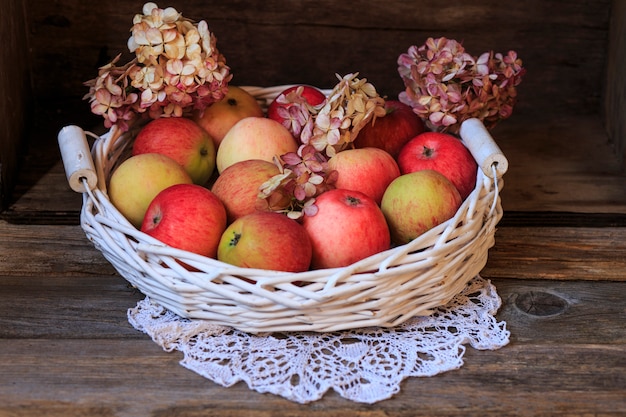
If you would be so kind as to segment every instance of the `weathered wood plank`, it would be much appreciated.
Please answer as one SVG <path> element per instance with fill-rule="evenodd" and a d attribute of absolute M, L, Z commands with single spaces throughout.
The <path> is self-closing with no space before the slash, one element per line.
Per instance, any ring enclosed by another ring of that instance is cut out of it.
<path fill-rule="evenodd" d="M 520 97 L 522 106 L 537 114 L 549 109 L 573 110 L 580 114 L 599 111 L 605 71 L 610 0 L 584 1 L 535 0 L 512 4 L 491 0 L 484 0 L 470 5 L 461 0 L 450 1 L 444 5 L 436 1 L 406 2 L 399 0 L 383 2 L 339 2 L 331 0 L 302 0 L 295 2 L 280 0 L 259 0 L 181 1 L 173 0 L 160 6 L 174 6 L 188 17 L 206 19 L 218 38 L 218 47 L 224 54 L 233 70 L 236 84 L 270 85 L 303 82 L 326 87 L 335 82 L 334 73 L 358 72 L 376 84 L 384 94 L 395 95 L 404 88 L 396 70 L 396 57 L 411 45 L 423 43 L 427 37 L 446 36 L 463 40 L 469 51 L 476 55 L 488 50 L 506 52 L 510 49 L 517 50 L 529 69 Z M 35 84 L 41 97 L 81 97 L 85 91 L 82 82 L 95 76 L 96 67 L 120 52 L 127 52 L 126 43 L 133 15 L 142 9 L 143 1 L 108 1 L 95 8 L 89 3 L 70 0 L 39 2 L 30 0 L 28 5 L 33 52 Z"/>
<path fill-rule="evenodd" d="M 626 345 L 561 344 L 557 347 L 547 344 L 513 344 L 494 352 L 467 351 L 465 365 L 460 370 L 429 378 L 413 378 L 405 380 L 399 393 L 390 400 L 371 405 L 349 402 L 331 391 L 319 401 L 306 405 L 296 404 L 276 396 L 250 391 L 242 382 L 225 389 L 179 366 L 180 354 L 163 352 L 149 340 L 0 340 L 2 359 L 0 366 L 0 414 L 24 416 L 61 415 L 68 417 L 83 415 L 124 416 L 152 415 L 203 416 L 341 416 L 346 415 L 367 417 L 392 416 L 454 416 L 465 415 L 498 416 L 517 415 L 584 416 L 588 415 L 617 416 L 626 413 L 624 390 L 626 386 L 624 355 Z"/>
<path fill-rule="evenodd" d="M 626 344 L 626 328 L 618 323 L 626 321 L 626 301 L 623 296 L 626 291 L 626 282 L 561 281 L 549 280 L 513 280 L 494 278 L 493 282 L 502 300 L 502 306 L 496 317 L 505 321 L 512 334 L 511 339 L 513 343 L 555 344 L 586 344 L 595 345 L 616 344 Z"/>
<path fill-rule="evenodd" d="M 611 280 L 626 281 L 626 228 L 536 227 L 502 227 L 496 231 L 496 245 L 490 250 L 488 262 L 482 274 L 487 277 L 537 279 L 574 280 L 578 279 L 591 280 Z"/>
<path fill-rule="evenodd" d="M 12 189 L 17 181 L 20 158 L 25 147 L 22 141 L 26 128 L 26 123 L 29 118 L 32 101 L 29 71 L 27 33 L 25 29 L 26 19 L 25 7 L 22 2 L 15 0 L 7 0 L 0 3 L 0 36 L 3 46 L 0 50 L 0 89 L 3 97 L 0 103 L 0 119 L 2 123 L 0 129 L 0 211 L 6 208 L 10 198 Z"/>
<path fill-rule="evenodd" d="M 86 237 L 80 226 L 12 225 L 0 219 L 0 275 L 25 276 L 81 276 L 114 274 L 114 269 L 105 259 L 100 252 L 96 250 Z"/>
<path fill-rule="evenodd" d="M 126 312 L 145 296 L 128 287 L 122 278 L 108 276 L 86 277 L 60 277 L 38 276 L 26 278 L 0 275 L 0 286 L 3 290 L 0 296 L 0 339 L 9 338 L 84 339 L 88 338 L 117 339 L 142 337 L 127 323 Z M 620 324 L 626 317 L 626 301 L 623 296 L 626 289 L 626 282 L 561 281 L 549 280 L 512 280 L 493 278 L 494 283 L 503 302 L 498 318 L 507 322 L 515 342 L 558 343 L 566 339 L 569 343 L 606 344 L 626 344 L 626 329 Z M 593 317 L 594 326 L 590 326 L 589 320 L 581 320 L 581 317 Z"/>
<path fill-rule="evenodd" d="M 139 300 L 145 297 L 135 290 L 121 277 L 107 275 L 78 277 L 74 276 L 55 276 L 41 275 L 29 277 L 0 275 L 0 286 L 2 290 L 0 306 L 0 339 L 7 338 L 87 339 L 116 338 L 135 338 L 140 336 L 127 322 L 127 309 L 134 307 Z"/>
<path fill-rule="evenodd" d="M 497 126 L 492 133 L 494 138 L 509 161 L 509 169 L 504 177 L 504 188 L 502 192 L 502 203 L 505 210 L 520 211 L 571 211 L 585 213 L 626 213 L 626 173 L 622 170 L 621 157 L 617 156 L 607 138 L 601 119 L 594 116 L 564 117 L 555 117 L 549 116 L 525 119 L 513 117 Z"/>
<path fill-rule="evenodd" d="M 606 83 L 607 87 L 605 97 L 605 119 L 608 133 L 615 145 L 617 150 L 617 154 L 621 156 L 623 164 L 626 164 L 626 116 L 624 110 L 626 107 L 626 76 L 623 69 L 626 64 L 626 3 L 619 0 L 613 0 L 611 4 L 610 28 L 607 58 Z"/>
<path fill-rule="evenodd" d="M 41 274 L 28 277 L 0 275 L 0 369 L 0 414 L 23 416 L 48 415 L 56 416 L 103 415 L 131 416 L 144 415 L 286 416 L 314 414 L 324 416 L 354 415 L 368 417 L 383 415 L 396 416 L 519 415 L 582 416 L 586 414 L 616 416 L 626 412 L 625 392 L 626 388 L 626 328 L 622 325 L 626 317 L 625 282 L 572 282 L 549 280 L 532 281 L 492 279 L 504 303 L 497 318 L 505 321 L 512 335 L 510 344 L 494 352 L 468 349 L 465 364 L 461 369 L 431 378 L 408 379 L 403 383 L 401 392 L 391 400 L 371 406 L 351 403 L 332 393 L 309 405 L 299 405 L 271 395 L 262 395 L 249 390 L 242 382 L 230 388 L 220 387 L 179 366 L 180 353 L 165 353 L 145 335 L 133 329 L 126 321 L 126 309 L 143 296 L 128 290 L 121 278 L 109 275 L 70 277 Z"/>

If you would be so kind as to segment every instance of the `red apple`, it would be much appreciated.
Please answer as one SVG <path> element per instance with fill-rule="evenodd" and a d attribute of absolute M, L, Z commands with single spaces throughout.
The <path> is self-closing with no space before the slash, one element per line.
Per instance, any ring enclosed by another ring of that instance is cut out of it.
<path fill-rule="evenodd" d="M 319 211 L 314 215 L 305 215 L 301 221 L 311 240 L 313 249 L 312 268 L 330 268 L 346 266 L 387 249 L 390 247 L 390 233 L 384 216 L 380 208 L 372 198 L 358 191 L 339 189 L 334 189 L 322 193 L 315 201 Z"/>
<path fill-rule="evenodd" d="M 302 272 L 308 270 L 311 261 L 312 251 L 311 243 L 307 234 L 302 225 L 282 214 L 274 212 L 257 212 L 240 217 L 228 226 L 221 238 L 218 250 L 218 260 L 240 267 L 264 269 L 291 272 Z"/>
<path fill-rule="evenodd" d="M 179 117 L 168 117 L 156 119 L 148 123 L 140 130 L 135 139 L 132 150 L 133 155 L 149 153 L 159 153 L 170 157 L 183 166 L 195 184 L 204 185 L 210 178 L 215 168 L 216 156 L 216 150 L 212 139 L 206 131 L 196 123 L 190 119 Z"/>
<path fill-rule="evenodd" d="M 399 153 L 401 148 L 411 139 L 424 131 L 424 123 L 413 111 L 411 107 L 397 100 L 386 100 L 385 105 L 386 115 L 382 117 L 377 118 L 361 129 L 354 141 L 354 145 L 358 148 L 371 147 L 381 148 L 396 158 Z"/>
<path fill-rule="evenodd" d="M 254 96 L 241 87 L 229 85 L 227 93 L 222 100 L 212 104 L 199 114 L 195 114 L 194 119 L 197 123 L 205 129 L 213 139 L 217 150 L 227 131 L 240 120 L 246 117 L 263 117 L 264 115 L 261 106 Z"/>
<path fill-rule="evenodd" d="M 213 258 L 217 256 L 217 249 L 221 236 L 227 225 L 226 211 L 220 200 L 209 190 L 202 186 L 194 184 L 180 184 L 168 187 L 155 196 L 150 204 L 141 225 L 141 231 L 159 240 L 169 246 Z"/>
<path fill-rule="evenodd" d="M 274 120 L 262 117 L 248 117 L 239 121 L 231 128 L 223 139 L 217 151 L 216 161 L 217 169 L 220 174 L 229 166 L 240 161 L 252 159 L 259 159 L 272 162 L 274 157 L 290 152 L 296 152 L 298 148 L 297 142 L 286 128 Z"/>
<path fill-rule="evenodd" d="M 370 197 L 379 205 L 386 188 L 391 182 L 401 174 L 399 168 L 393 157 L 389 153 L 379 148 L 370 147 L 358 149 L 349 149 L 339 152 L 329 159 L 328 164 L 328 168 L 332 170 L 336 170 L 338 174 L 335 187 L 362 192 Z"/>
<path fill-rule="evenodd" d="M 260 186 L 272 177 L 280 173 L 278 167 L 273 163 L 268 161 L 256 159 L 252 159 L 238 162 L 228 167 L 218 176 L 211 189 L 223 203 L 227 212 L 229 223 L 242 216 L 248 214 L 255 212 L 259 207 L 259 200 L 258 196 Z"/>
<path fill-rule="evenodd" d="M 289 87 L 284 90 L 269 104 L 267 114 L 268 118 L 278 121 L 290 131 L 296 139 L 299 139 L 302 126 L 297 122 L 299 106 L 301 104 L 312 106 L 317 106 L 321 104 L 326 100 L 326 96 L 322 91 L 315 87 L 307 85 L 298 85 Z"/>
<path fill-rule="evenodd" d="M 457 187 L 462 199 L 466 199 L 475 187 L 477 172 L 477 163 L 468 149 L 457 137 L 448 134 L 435 132 L 425 132 L 410 140 L 402 149 L 397 159 L 400 170 L 402 174 L 428 169 L 436 170 L 444 175 Z"/>
<path fill-rule="evenodd" d="M 402 175 L 394 180 L 388 187 L 383 196 L 381 207 L 390 229 L 393 242 L 397 244 L 406 244 L 432 228 L 438 225 L 454 216 L 462 203 L 461 197 L 455 186 L 442 174 L 433 170 L 423 170 Z"/>

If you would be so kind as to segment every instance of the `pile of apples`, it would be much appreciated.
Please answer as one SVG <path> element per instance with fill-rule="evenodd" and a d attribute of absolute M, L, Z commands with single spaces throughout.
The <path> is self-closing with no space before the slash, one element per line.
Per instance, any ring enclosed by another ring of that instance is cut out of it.
<path fill-rule="evenodd" d="M 377 118 L 360 131 L 351 148 L 340 151 L 328 160 L 328 167 L 338 172 L 335 187 L 316 197 L 317 213 L 295 220 L 281 213 L 259 210 L 258 197 L 260 186 L 281 171 L 272 158 L 298 149 L 301 144 L 286 126 L 285 105 L 273 100 L 265 113 L 256 99 L 244 89 L 231 85 L 225 98 L 190 118 L 174 117 L 157 119 L 149 122 L 139 131 L 132 146 L 132 155 L 114 170 L 109 181 L 108 192 L 111 202 L 136 228 L 170 246 L 213 258 L 237 266 L 299 273 L 311 269 L 343 267 L 397 245 L 407 243 L 433 227 L 451 218 L 475 187 L 477 164 L 469 151 L 458 138 L 448 134 L 424 131 L 424 124 L 409 106 L 394 100 L 385 100 L 386 116 Z M 303 97 L 313 106 L 326 99 L 318 88 L 301 85 Z"/>

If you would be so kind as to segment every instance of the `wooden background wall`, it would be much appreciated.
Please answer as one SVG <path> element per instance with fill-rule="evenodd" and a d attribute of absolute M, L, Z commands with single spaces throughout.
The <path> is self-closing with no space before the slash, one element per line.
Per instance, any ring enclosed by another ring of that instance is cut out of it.
<path fill-rule="evenodd" d="M 0 124 L 0 211 L 5 204 L 17 174 L 19 155 L 22 150 L 22 139 L 24 135 L 25 121 L 28 110 L 30 91 L 30 69 L 28 63 L 28 52 L 26 24 L 24 3 L 18 0 L 5 0 L 0 3 Z"/>
<path fill-rule="evenodd" d="M 611 9 L 609 45 L 607 67 L 605 111 L 605 123 L 609 137 L 615 144 L 617 153 L 622 156 L 622 160 L 626 166 L 626 2 L 622 0 L 613 0 Z"/>
<path fill-rule="evenodd" d="M 580 113 L 599 112 L 604 87 L 610 0 L 534 0 L 507 2 L 496 0 L 468 1 L 402 0 L 341 2 L 333 0 L 172 0 L 156 2 L 162 7 L 174 6 L 187 17 L 206 20 L 218 38 L 218 48 L 224 53 L 235 76 L 233 84 L 272 85 L 303 82 L 325 87 L 335 85 L 335 73 L 359 72 L 375 84 L 381 93 L 394 97 L 404 87 L 397 73 L 396 57 L 411 45 L 423 43 L 427 37 L 445 36 L 463 41 L 467 50 L 474 55 L 490 50 L 505 52 L 512 48 L 518 52 L 528 70 L 521 92 L 520 109 L 539 116 L 556 111 Z M 121 52 L 127 51 L 126 44 L 133 15 L 142 9 L 143 0 L 112 0 L 97 3 L 74 0 L 39 1 L 28 0 L 36 92 L 41 100 L 83 96 L 86 90 L 81 83 L 95 75 L 97 66 Z"/>
<path fill-rule="evenodd" d="M 469 52 L 476 55 L 489 50 L 504 52 L 514 48 L 523 60 L 528 72 L 520 88 L 520 100 L 513 117 L 524 127 L 547 120 L 575 118 L 579 115 L 604 114 L 609 136 L 623 153 L 626 122 L 623 110 L 626 91 L 623 69 L 625 61 L 624 42 L 625 8 L 623 0 L 532 0 L 509 2 L 497 0 L 453 0 L 445 2 L 433 0 L 354 0 L 347 2 L 332 0 L 172 0 L 156 2 L 162 7 L 173 6 L 189 18 L 206 20 L 218 39 L 218 47 L 226 57 L 234 75 L 233 84 L 266 86 L 293 83 L 306 83 L 329 88 L 336 82 L 335 73 L 358 72 L 375 84 L 382 94 L 393 98 L 404 88 L 397 72 L 396 58 L 410 46 L 422 44 L 428 37 L 446 36 L 462 41 Z M 9 0 L 0 3 L 0 21 L 3 47 L 0 51 L 0 87 L 6 97 L 0 108 L 0 136 L 1 190 L 13 181 L 19 152 L 26 138 L 23 127 L 26 114 L 34 114 L 31 126 L 36 133 L 29 141 L 54 141 L 61 126 L 73 123 L 91 129 L 102 125 L 101 119 L 90 114 L 88 105 L 81 99 L 87 90 L 82 83 L 98 74 L 96 69 L 120 52 L 127 52 L 126 44 L 133 17 L 143 6 L 144 0 L 112 0 L 97 3 L 78 0 L 23 1 Z M 34 111 L 25 111 L 31 79 L 34 92 Z"/>

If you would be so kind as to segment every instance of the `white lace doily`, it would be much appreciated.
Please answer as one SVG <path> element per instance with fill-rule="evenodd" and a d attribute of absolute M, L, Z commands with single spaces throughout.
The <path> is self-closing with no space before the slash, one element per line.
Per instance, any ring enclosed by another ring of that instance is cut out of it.
<path fill-rule="evenodd" d="M 497 349 L 508 344 L 510 334 L 504 322 L 497 322 L 494 315 L 501 305 L 501 300 L 491 282 L 478 276 L 446 306 L 435 310 L 432 316 L 414 318 L 395 328 L 370 328 L 330 333 L 278 333 L 254 335 L 204 321 L 184 319 L 152 302 L 147 298 L 128 311 L 129 322 L 138 330 L 145 332 L 166 351 L 180 350 L 184 356 L 181 365 L 225 387 L 243 381 L 252 389 L 262 393 L 271 393 L 299 403 L 306 403 L 320 399 L 329 389 L 333 389 L 343 397 L 356 402 L 373 403 L 389 398 L 399 391 L 401 382 L 406 378 L 431 376 L 462 367 L 466 343 L 479 350 Z"/>

